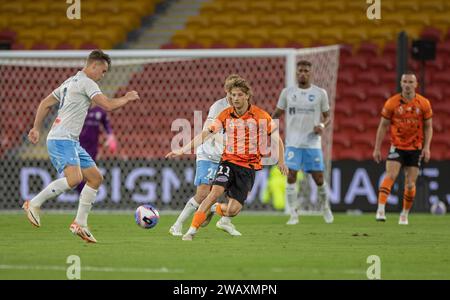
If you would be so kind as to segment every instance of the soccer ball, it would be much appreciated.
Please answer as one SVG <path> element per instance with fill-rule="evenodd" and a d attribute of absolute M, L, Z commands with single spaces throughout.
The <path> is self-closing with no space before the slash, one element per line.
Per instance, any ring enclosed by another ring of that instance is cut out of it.
<path fill-rule="evenodd" d="M 446 212 L 446 206 L 444 202 L 440 201 L 439 201 L 435 203 L 431 206 L 431 213 L 434 215 L 444 215 Z"/>
<path fill-rule="evenodd" d="M 138 226 L 145 229 L 149 229 L 154 227 L 158 224 L 159 218 L 159 214 L 158 210 L 151 205 L 149 204 L 139 206 L 136 210 L 135 215 L 135 220 Z"/>

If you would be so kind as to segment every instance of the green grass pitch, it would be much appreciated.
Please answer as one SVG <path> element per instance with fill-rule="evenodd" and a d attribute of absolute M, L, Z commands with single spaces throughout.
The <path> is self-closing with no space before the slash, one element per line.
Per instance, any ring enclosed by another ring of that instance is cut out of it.
<path fill-rule="evenodd" d="M 373 214 L 358 216 L 335 214 L 335 224 L 324 224 L 321 217 L 303 217 L 298 225 L 286 226 L 287 216 L 263 215 L 241 215 L 232 220 L 243 235 L 239 237 L 233 237 L 215 228 L 216 216 L 208 227 L 201 229 L 194 241 L 188 242 L 168 234 L 168 229 L 175 219 L 175 215 L 162 215 L 159 223 L 154 229 L 146 230 L 139 228 L 134 222 L 134 214 L 92 214 L 89 219 L 92 232 L 98 240 L 99 244 L 87 244 L 69 232 L 68 227 L 74 216 L 70 214 L 45 214 L 41 216 L 42 228 L 33 228 L 22 214 L 0 214 L 0 279 L 66 279 L 67 259 L 70 255 L 79 255 L 81 263 L 81 279 L 266 279 L 367 279 L 366 271 L 372 265 L 366 262 L 369 255 L 380 256 L 382 279 L 450 279 L 450 229 L 448 216 L 440 217 L 422 214 L 411 214 L 408 226 L 398 226 L 398 214 L 390 213 L 386 223 L 376 223 Z"/>

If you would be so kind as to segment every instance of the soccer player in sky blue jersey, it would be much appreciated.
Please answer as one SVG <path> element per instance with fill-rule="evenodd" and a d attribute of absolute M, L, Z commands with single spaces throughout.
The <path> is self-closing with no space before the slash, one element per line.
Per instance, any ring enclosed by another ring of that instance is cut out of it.
<path fill-rule="evenodd" d="M 297 63 L 297 74 L 298 86 L 285 88 L 281 93 L 279 99 L 276 109 L 272 116 L 275 119 L 280 117 L 282 113 L 286 112 L 286 149 L 285 160 L 289 170 L 286 188 L 286 199 L 289 206 L 291 216 L 287 224 L 293 225 L 298 223 L 298 215 L 299 203 L 297 195 L 296 186 L 297 172 L 300 170 L 311 174 L 317 186 L 319 199 L 323 210 L 323 216 L 326 223 L 332 223 L 334 219 L 329 204 L 328 193 L 326 183 L 323 175 L 324 167 L 321 136 L 330 122 L 329 105 L 327 91 L 311 83 L 312 65 L 310 61 L 302 60 Z"/>
<path fill-rule="evenodd" d="M 96 82 L 102 79 L 110 67 L 111 61 L 110 57 L 100 50 L 95 50 L 90 53 L 82 70 L 65 81 L 41 102 L 38 108 L 33 126 L 28 135 L 29 140 L 34 144 L 38 143 L 42 124 L 52 106 L 59 104 L 57 116 L 47 137 L 47 146 L 50 159 L 58 173 L 64 173 L 64 177 L 58 179 L 52 182 L 31 200 L 26 200 L 23 207 L 30 222 L 37 227 L 41 226 L 39 213 L 41 205 L 47 200 L 55 198 L 61 194 L 76 187 L 85 179 L 86 184 L 81 192 L 77 216 L 69 228 L 73 234 L 77 235 L 87 242 L 96 243 L 96 240 L 89 230 L 87 224 L 87 219 L 98 190 L 103 178 L 94 161 L 88 153 L 80 146 L 79 137 L 89 108 L 93 102 L 108 111 L 112 111 L 125 105 L 129 102 L 139 100 L 139 94 L 135 91 L 130 91 L 120 98 L 110 99 L 102 93 Z"/>

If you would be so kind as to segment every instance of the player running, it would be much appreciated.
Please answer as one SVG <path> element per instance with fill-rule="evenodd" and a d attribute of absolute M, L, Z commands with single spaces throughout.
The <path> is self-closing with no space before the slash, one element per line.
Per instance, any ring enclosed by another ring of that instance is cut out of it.
<path fill-rule="evenodd" d="M 329 105 L 327 91 L 311 83 L 312 63 L 305 60 L 297 62 L 297 73 L 298 87 L 294 87 L 286 88 L 281 92 L 275 112 L 271 115 L 275 119 L 279 118 L 286 110 L 286 151 L 285 156 L 286 164 L 289 169 L 286 188 L 286 200 L 290 209 L 290 218 L 287 223 L 289 225 L 296 225 L 299 221 L 298 213 L 299 203 L 296 189 L 297 173 L 300 170 L 311 174 L 317 186 L 319 202 L 322 206 L 323 216 L 326 223 L 332 223 L 334 219 L 330 208 L 327 187 L 323 174 L 324 170 L 321 136 L 330 122 Z"/>
<path fill-rule="evenodd" d="M 209 193 L 223 152 L 223 132 L 218 132 L 211 138 L 198 147 L 196 151 L 196 172 L 194 184 L 197 188 L 196 193 L 187 203 L 174 224 L 173 224 L 168 232 L 174 236 L 182 236 L 182 227 L 184 222 L 197 210 L 199 206 Z M 223 110 L 230 107 L 230 96 L 229 87 L 235 80 L 240 78 L 239 75 L 233 74 L 226 78 L 224 86 L 226 97 L 218 100 L 209 108 L 209 112 L 203 128 L 206 130 Z M 227 232 L 233 236 L 240 236 L 241 234 L 231 222 L 230 217 L 224 216 L 216 223 L 217 227 Z"/>
<path fill-rule="evenodd" d="M 222 111 L 210 126 L 180 150 L 170 152 L 166 157 L 171 158 L 187 153 L 198 143 L 202 143 L 213 134 L 225 129 L 226 136 L 225 147 L 210 193 L 200 205 L 194 216 L 191 226 L 187 233 L 183 236 L 183 240 L 192 240 L 201 225 L 215 213 L 219 215 L 233 217 L 239 213 L 248 194 L 253 187 L 256 171 L 261 169 L 261 143 L 273 133 L 277 134 L 278 130 L 274 125 L 269 114 L 251 103 L 252 93 L 250 85 L 243 79 L 239 79 L 230 84 L 232 106 Z M 283 174 L 287 175 L 287 168 L 284 164 L 283 156 L 279 155 L 278 165 Z M 229 203 L 215 204 L 217 200 L 225 192 Z M 278 153 L 285 153 L 282 141 L 278 137 Z"/>
<path fill-rule="evenodd" d="M 422 159 L 427 163 L 430 158 L 430 145 L 433 133 L 432 124 L 432 111 L 430 103 L 427 99 L 415 92 L 417 85 L 417 79 L 413 72 L 408 72 L 402 75 L 401 82 L 402 92 L 393 96 L 386 101 L 381 114 L 382 115 L 376 136 L 375 146 L 373 154 L 374 159 L 377 163 L 381 162 L 381 145 L 387 130 L 390 126 L 391 147 L 386 162 L 386 175 L 379 189 L 378 206 L 376 217 L 377 221 L 386 221 L 385 206 L 392 187 L 402 167 L 404 167 L 405 177 L 405 186 L 403 198 L 403 209 L 400 215 L 399 222 L 400 225 L 408 225 L 408 215 L 413 203 L 416 192 L 416 181 L 419 173 L 419 169 Z"/>
<path fill-rule="evenodd" d="M 94 50 L 89 55 L 83 69 L 65 81 L 41 102 L 38 108 L 33 126 L 28 135 L 29 140 L 34 144 L 38 143 L 42 124 L 52 106 L 59 104 L 58 114 L 47 137 L 47 146 L 50 159 L 58 173 L 64 172 L 65 176 L 52 182 L 33 199 L 25 201 L 23 207 L 30 222 L 37 227 L 41 226 L 39 213 L 41 205 L 46 201 L 74 188 L 84 179 L 86 183 L 80 195 L 78 211 L 75 219 L 69 228 L 72 233 L 77 235 L 87 242 L 96 243 L 97 241 L 89 230 L 87 224 L 87 219 L 99 187 L 103 180 L 102 176 L 91 156 L 80 145 L 78 139 L 89 108 L 92 102 L 109 111 L 117 109 L 132 101 L 139 100 L 138 92 L 130 91 L 122 97 L 115 99 L 108 99 L 101 91 L 96 82 L 102 79 L 110 67 L 111 61 L 109 56 L 100 50 Z"/>

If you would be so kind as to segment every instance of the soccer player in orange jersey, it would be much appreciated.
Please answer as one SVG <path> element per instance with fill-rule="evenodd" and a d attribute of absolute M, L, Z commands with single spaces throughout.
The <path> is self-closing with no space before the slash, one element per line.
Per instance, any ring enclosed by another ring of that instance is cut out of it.
<path fill-rule="evenodd" d="M 224 109 L 210 126 L 180 150 L 173 151 L 166 155 L 167 159 L 178 156 L 189 151 L 198 144 L 203 142 L 214 133 L 223 130 L 227 136 L 224 151 L 210 192 L 206 198 L 200 205 L 194 216 L 191 226 L 187 233 L 183 236 L 183 240 L 192 240 L 202 223 L 209 221 L 213 213 L 223 216 L 233 217 L 239 213 L 248 194 L 253 187 L 256 171 L 261 169 L 261 145 L 263 140 L 269 137 L 273 133 L 277 135 L 278 131 L 269 114 L 251 103 L 252 91 L 246 80 L 241 79 L 233 82 L 229 87 L 231 97 L 232 107 Z M 288 170 L 284 163 L 284 148 L 282 140 L 278 137 L 278 166 L 283 174 L 287 176 Z M 215 204 L 217 200 L 225 192 L 228 203 Z"/>
<path fill-rule="evenodd" d="M 404 225 L 408 225 L 408 215 L 413 203 L 416 191 L 415 185 L 419 173 L 419 169 L 421 161 L 428 162 L 430 158 L 430 145 L 433 133 L 432 128 L 432 111 L 430 103 L 427 99 L 415 92 L 417 85 L 417 78 L 413 73 L 409 72 L 402 75 L 401 84 L 402 92 L 393 96 L 386 101 L 381 114 L 382 116 L 377 132 L 374 152 L 373 153 L 374 160 L 378 163 L 381 161 L 381 154 L 380 150 L 383 139 L 390 126 L 391 147 L 387 158 L 386 167 L 386 175 L 379 189 L 378 206 L 376 217 L 377 221 L 386 221 L 385 208 L 386 202 L 392 187 L 402 167 L 404 168 L 405 174 L 405 188 L 403 198 L 403 209 L 400 215 L 399 224 Z"/>

